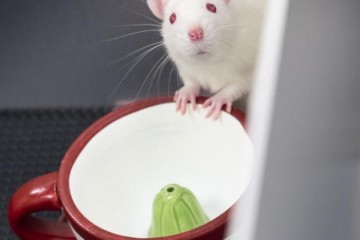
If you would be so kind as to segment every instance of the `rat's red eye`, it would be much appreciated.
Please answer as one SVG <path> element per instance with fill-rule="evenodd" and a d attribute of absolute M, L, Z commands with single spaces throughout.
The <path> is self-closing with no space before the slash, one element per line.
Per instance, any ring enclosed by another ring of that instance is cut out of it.
<path fill-rule="evenodd" d="M 176 14 L 174 13 L 172 13 L 169 18 L 170 23 L 173 24 L 175 23 L 176 19 Z"/>
<path fill-rule="evenodd" d="M 208 11 L 213 12 L 211 13 L 216 13 L 217 10 L 215 5 L 210 3 L 207 3 L 206 7 Z"/>

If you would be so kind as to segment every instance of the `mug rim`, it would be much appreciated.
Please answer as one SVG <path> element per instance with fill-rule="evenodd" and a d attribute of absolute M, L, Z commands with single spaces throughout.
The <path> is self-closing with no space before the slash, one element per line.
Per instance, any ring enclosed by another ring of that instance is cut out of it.
<path fill-rule="evenodd" d="M 63 210 L 72 227 L 80 236 L 88 240 L 103 239 L 112 240 L 149 239 L 147 238 L 138 238 L 119 235 L 105 230 L 94 224 L 84 216 L 76 206 L 71 196 L 69 181 L 71 170 L 80 153 L 91 139 L 99 132 L 107 126 L 117 120 L 125 116 L 152 106 L 173 102 L 173 97 L 169 96 L 164 97 L 158 97 L 141 100 L 117 108 L 106 114 L 88 127 L 78 136 L 68 149 L 64 156 L 59 168 L 56 189 Z M 174 240 L 189 239 L 194 239 L 214 229 L 218 228 L 227 222 L 227 221 L 235 204 L 231 206 L 222 214 L 205 224 L 201 226 L 183 233 L 171 236 L 154 238 L 150 239 L 170 239 Z M 246 130 L 246 119 L 243 113 L 233 108 L 230 113 L 235 119 L 239 121 Z M 200 97 L 196 99 L 198 104 L 202 104 L 206 99 L 205 97 Z"/>

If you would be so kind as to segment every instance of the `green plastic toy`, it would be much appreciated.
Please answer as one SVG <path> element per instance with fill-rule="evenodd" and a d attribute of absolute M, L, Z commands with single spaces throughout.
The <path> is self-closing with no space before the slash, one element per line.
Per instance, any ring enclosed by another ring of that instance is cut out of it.
<path fill-rule="evenodd" d="M 156 196 L 153 203 L 153 214 L 152 225 L 149 233 L 149 237 L 162 237 L 176 234 L 191 230 L 208 222 L 210 220 L 203 211 L 199 203 L 193 193 L 189 190 L 176 184 L 170 184 L 161 189 L 161 190 Z"/>

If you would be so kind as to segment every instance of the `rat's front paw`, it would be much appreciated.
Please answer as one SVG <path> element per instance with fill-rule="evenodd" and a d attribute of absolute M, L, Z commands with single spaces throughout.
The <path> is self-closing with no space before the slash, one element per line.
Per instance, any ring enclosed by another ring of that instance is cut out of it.
<path fill-rule="evenodd" d="M 190 102 L 192 106 L 193 109 L 195 109 L 196 105 L 196 97 L 199 95 L 200 89 L 199 87 L 191 87 L 185 86 L 175 92 L 174 100 L 176 103 L 176 110 L 181 112 L 181 114 L 185 114 L 186 110 L 187 103 Z"/>
<path fill-rule="evenodd" d="M 208 118 L 212 115 L 213 119 L 217 120 L 220 116 L 222 108 L 225 106 L 225 110 L 228 112 L 230 112 L 232 107 L 232 101 L 231 97 L 226 96 L 219 94 L 217 94 L 208 99 L 203 103 L 203 107 L 206 108 L 208 108 L 208 111 L 206 115 L 206 118 Z"/>

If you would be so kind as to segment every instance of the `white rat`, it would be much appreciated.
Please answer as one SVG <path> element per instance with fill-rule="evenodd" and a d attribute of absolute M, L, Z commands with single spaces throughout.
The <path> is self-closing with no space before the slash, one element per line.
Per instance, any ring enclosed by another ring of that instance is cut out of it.
<path fill-rule="evenodd" d="M 257 53 L 264 8 L 265 0 L 147 0 L 147 4 L 155 16 L 163 20 L 162 27 L 162 34 L 168 54 L 176 66 L 184 86 L 176 92 L 174 98 L 177 106 L 177 110 L 184 114 L 188 101 L 195 109 L 196 99 L 202 89 L 214 94 L 205 101 L 203 106 L 209 108 L 207 117 L 212 116 L 216 119 L 220 116 L 222 107 L 225 106 L 226 111 L 230 112 L 233 102 L 238 100 L 250 91 L 253 74 Z"/>

